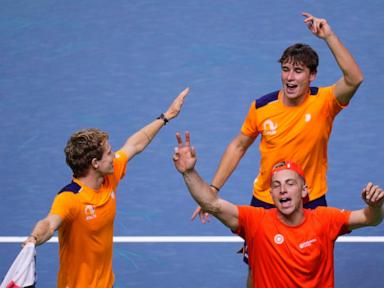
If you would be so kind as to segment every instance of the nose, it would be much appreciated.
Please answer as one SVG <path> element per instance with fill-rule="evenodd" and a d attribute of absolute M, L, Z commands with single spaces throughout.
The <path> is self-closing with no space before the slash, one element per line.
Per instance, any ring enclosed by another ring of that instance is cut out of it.
<path fill-rule="evenodd" d="M 294 72 L 295 71 L 291 70 L 287 73 L 287 79 L 290 80 L 294 80 Z"/>
<path fill-rule="evenodd" d="M 284 184 L 281 185 L 280 194 L 286 194 L 287 192 L 286 185 Z"/>

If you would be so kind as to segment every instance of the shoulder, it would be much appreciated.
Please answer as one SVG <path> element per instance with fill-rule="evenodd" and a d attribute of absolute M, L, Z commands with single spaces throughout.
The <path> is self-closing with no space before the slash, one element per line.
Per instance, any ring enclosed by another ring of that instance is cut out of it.
<path fill-rule="evenodd" d="M 326 207 L 320 206 L 312 210 L 310 210 L 312 214 L 317 216 L 318 218 L 323 219 L 332 219 L 336 217 L 345 217 L 349 216 L 350 212 L 351 211 L 343 209 L 332 207 Z"/>
<path fill-rule="evenodd" d="M 79 184 L 73 181 L 72 182 L 64 186 L 57 194 L 59 195 L 65 192 L 69 192 L 73 194 L 78 194 L 82 188 Z"/>
<path fill-rule="evenodd" d="M 123 150 L 119 150 L 115 152 L 115 161 L 126 162 L 128 161 L 128 156 Z"/>
<path fill-rule="evenodd" d="M 268 210 L 267 210 L 263 208 L 246 205 L 241 205 L 237 206 L 239 214 L 239 218 L 245 219 L 248 218 L 260 218 L 264 216 Z"/>
<path fill-rule="evenodd" d="M 272 92 L 264 95 L 260 97 L 255 100 L 255 109 L 257 109 L 265 106 L 269 104 L 270 103 L 274 102 L 278 100 L 279 90 Z"/>

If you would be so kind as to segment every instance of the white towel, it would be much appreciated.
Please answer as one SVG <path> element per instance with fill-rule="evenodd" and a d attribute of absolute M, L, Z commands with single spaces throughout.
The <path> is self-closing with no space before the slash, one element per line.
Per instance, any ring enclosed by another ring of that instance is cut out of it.
<path fill-rule="evenodd" d="M 3 281 L 0 286 L 0 288 L 13 288 L 30 287 L 34 287 L 36 279 L 35 266 L 36 249 L 34 243 L 27 243 L 20 252 L 16 258 L 5 276 Z"/>

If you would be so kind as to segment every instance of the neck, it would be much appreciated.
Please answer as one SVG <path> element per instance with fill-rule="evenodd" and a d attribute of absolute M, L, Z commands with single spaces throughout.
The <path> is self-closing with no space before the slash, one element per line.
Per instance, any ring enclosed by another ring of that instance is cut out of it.
<path fill-rule="evenodd" d="M 280 221 L 289 226 L 297 226 L 304 222 L 305 218 L 304 213 L 304 209 L 300 209 L 300 210 L 288 215 L 283 214 L 282 212 L 278 211 L 278 217 Z"/>
<path fill-rule="evenodd" d="M 101 186 L 104 180 L 104 177 L 100 175 L 97 175 L 93 173 L 87 173 L 89 174 L 83 177 L 79 177 L 78 179 L 87 186 L 93 189 L 94 190 L 98 190 Z"/>
<path fill-rule="evenodd" d="M 285 106 L 292 107 L 298 106 L 304 102 L 309 94 L 310 94 L 310 88 L 308 88 L 307 92 L 301 95 L 296 97 L 297 98 L 292 98 L 288 97 L 285 93 L 284 88 L 281 90 L 282 94 L 282 102 Z"/>

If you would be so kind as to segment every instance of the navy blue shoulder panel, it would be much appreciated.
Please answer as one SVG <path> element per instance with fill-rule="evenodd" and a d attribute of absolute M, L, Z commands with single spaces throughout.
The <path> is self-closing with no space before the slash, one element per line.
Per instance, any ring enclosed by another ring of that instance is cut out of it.
<path fill-rule="evenodd" d="M 313 96 L 317 96 L 319 88 L 317 87 L 310 87 L 310 95 Z"/>
<path fill-rule="evenodd" d="M 260 108 L 266 105 L 271 102 L 276 101 L 278 98 L 279 90 L 265 95 L 257 99 L 256 100 L 256 109 Z M 310 87 L 310 95 L 313 96 L 317 96 L 319 88 L 317 87 Z"/>
<path fill-rule="evenodd" d="M 278 98 L 279 91 L 274 91 L 274 92 L 267 94 L 261 97 L 256 100 L 256 109 L 260 108 L 264 106 L 273 101 L 276 101 Z"/>
<path fill-rule="evenodd" d="M 59 194 L 63 192 L 71 192 L 75 194 L 76 194 L 81 190 L 81 186 L 78 184 L 72 181 L 72 182 L 61 189 L 58 193 Z"/>

